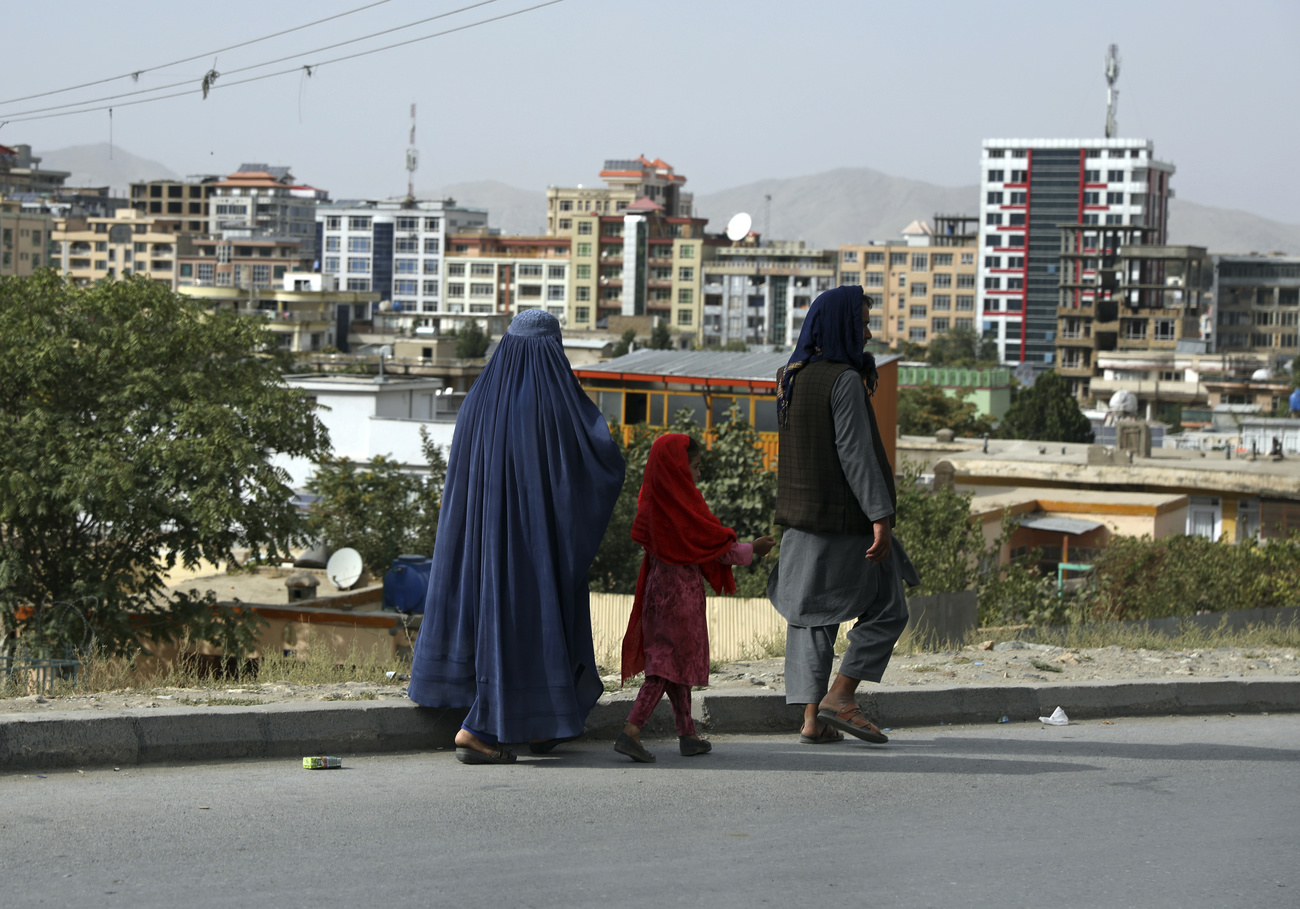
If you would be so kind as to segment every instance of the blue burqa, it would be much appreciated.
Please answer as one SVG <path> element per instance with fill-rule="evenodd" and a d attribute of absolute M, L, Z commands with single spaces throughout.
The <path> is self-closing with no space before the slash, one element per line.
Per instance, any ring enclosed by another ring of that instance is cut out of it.
<path fill-rule="evenodd" d="M 427 707 L 470 708 L 463 726 L 485 742 L 519 742 L 579 735 L 603 688 L 595 663 L 586 575 L 609 521 L 624 478 L 624 462 L 603 415 L 581 389 L 563 352 L 558 320 L 541 310 L 528 310 L 516 317 L 461 406 L 453 438 L 423 621 L 415 647 L 409 696 Z"/>

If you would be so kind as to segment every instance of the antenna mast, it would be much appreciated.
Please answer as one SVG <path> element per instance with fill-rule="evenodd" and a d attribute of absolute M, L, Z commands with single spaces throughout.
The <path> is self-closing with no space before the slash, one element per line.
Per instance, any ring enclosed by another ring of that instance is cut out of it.
<path fill-rule="evenodd" d="M 415 146 L 416 128 L 416 103 L 411 103 L 410 112 L 411 121 L 409 143 L 405 157 L 405 165 L 408 172 L 408 191 L 406 202 L 410 205 L 414 203 L 414 174 L 418 167 L 419 152 Z"/>
<path fill-rule="evenodd" d="M 1118 79 L 1120 68 L 1120 61 L 1117 44 L 1110 44 L 1105 63 L 1105 75 L 1108 87 L 1107 94 L 1107 114 L 1105 132 L 1105 138 L 1111 138 L 1116 137 L 1117 127 L 1115 118 L 1119 92 L 1115 86 Z"/>

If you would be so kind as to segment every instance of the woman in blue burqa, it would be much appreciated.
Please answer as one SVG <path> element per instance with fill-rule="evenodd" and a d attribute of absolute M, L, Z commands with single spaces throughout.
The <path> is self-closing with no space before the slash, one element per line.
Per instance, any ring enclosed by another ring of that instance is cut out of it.
<path fill-rule="evenodd" d="M 624 476 L 624 462 L 604 417 L 580 387 L 563 352 L 559 322 L 545 311 L 527 310 L 516 317 L 460 408 L 450 453 L 424 615 L 415 648 L 409 695 L 420 706 L 469 709 L 456 738 L 457 758 L 465 763 L 506 763 L 516 758 L 502 743 L 529 742 L 534 753 L 549 751 L 557 742 L 581 735 L 586 717 L 604 689 L 595 664 L 586 577 L 612 513 Z"/>

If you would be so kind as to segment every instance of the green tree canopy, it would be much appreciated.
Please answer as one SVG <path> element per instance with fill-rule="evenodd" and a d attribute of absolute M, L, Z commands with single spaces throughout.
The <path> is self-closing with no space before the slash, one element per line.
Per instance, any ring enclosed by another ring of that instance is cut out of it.
<path fill-rule="evenodd" d="M 986 365 L 995 365 L 997 356 L 995 346 L 981 337 L 971 328 L 957 327 L 934 337 L 930 343 L 925 355 L 928 362 L 934 365 L 961 368 L 973 368 Z"/>
<path fill-rule="evenodd" d="M 671 349 L 673 347 L 670 327 L 666 320 L 660 319 L 656 323 L 652 331 L 648 345 L 650 349 L 663 350 Z"/>
<path fill-rule="evenodd" d="M 898 420 L 901 433 L 912 435 L 932 435 L 940 429 L 950 429 L 958 436 L 971 437 L 992 431 L 992 419 L 987 415 L 978 414 L 976 405 L 968 400 L 971 389 L 958 389 L 955 395 L 948 395 L 944 389 L 927 382 L 917 386 L 899 388 Z"/>
<path fill-rule="evenodd" d="M 1002 438 L 1042 441 L 1088 443 L 1094 440 L 1091 424 L 1070 392 L 1066 380 L 1053 370 L 1039 375 L 1032 386 L 1019 389 L 1008 412 L 1003 417 L 997 433 Z"/>
<path fill-rule="evenodd" d="M 633 328 L 628 328 L 622 335 L 619 341 L 612 350 L 611 357 L 615 358 L 623 356 L 629 352 L 636 337 L 636 330 Z"/>
<path fill-rule="evenodd" d="M 456 356 L 461 359 L 479 359 L 485 355 L 490 344 L 490 337 L 482 328 L 475 319 L 471 319 L 462 326 L 456 334 Z"/>
<path fill-rule="evenodd" d="M 57 635 L 42 619 L 72 604 L 109 651 L 133 652 L 141 634 L 159 640 L 186 634 L 239 649 L 249 643 L 247 616 L 213 607 L 213 596 L 165 598 L 162 578 L 174 566 L 231 560 L 237 548 L 258 555 L 284 555 L 304 528 L 284 472 L 271 463 L 275 453 L 316 461 L 328 451 L 328 438 L 306 393 L 284 386 L 272 356 L 276 341 L 261 320 L 210 309 L 143 277 L 78 288 L 48 269 L 28 278 L 0 279 L 0 450 L 0 621 L 7 636 L 39 626 L 50 637 Z"/>

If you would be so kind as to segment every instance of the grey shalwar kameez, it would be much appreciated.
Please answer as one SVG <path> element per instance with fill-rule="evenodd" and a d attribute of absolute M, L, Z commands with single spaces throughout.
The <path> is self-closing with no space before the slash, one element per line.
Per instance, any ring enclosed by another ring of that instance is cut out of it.
<path fill-rule="evenodd" d="M 915 571 L 898 540 L 893 540 L 889 557 L 879 564 L 864 558 L 874 539 L 869 535 L 824 533 L 788 527 L 783 535 L 778 566 L 769 579 L 768 593 L 776 609 L 789 624 L 785 662 L 787 704 L 818 703 L 827 692 L 839 624 L 858 619 L 848 634 L 849 646 L 840 665 L 840 673 L 851 678 L 879 682 L 908 617 L 903 579 L 916 583 Z M 844 475 L 863 513 L 873 522 L 888 518 L 894 511 L 882 467 L 876 454 L 861 376 L 850 370 L 836 377 L 831 394 L 836 450 Z"/>

